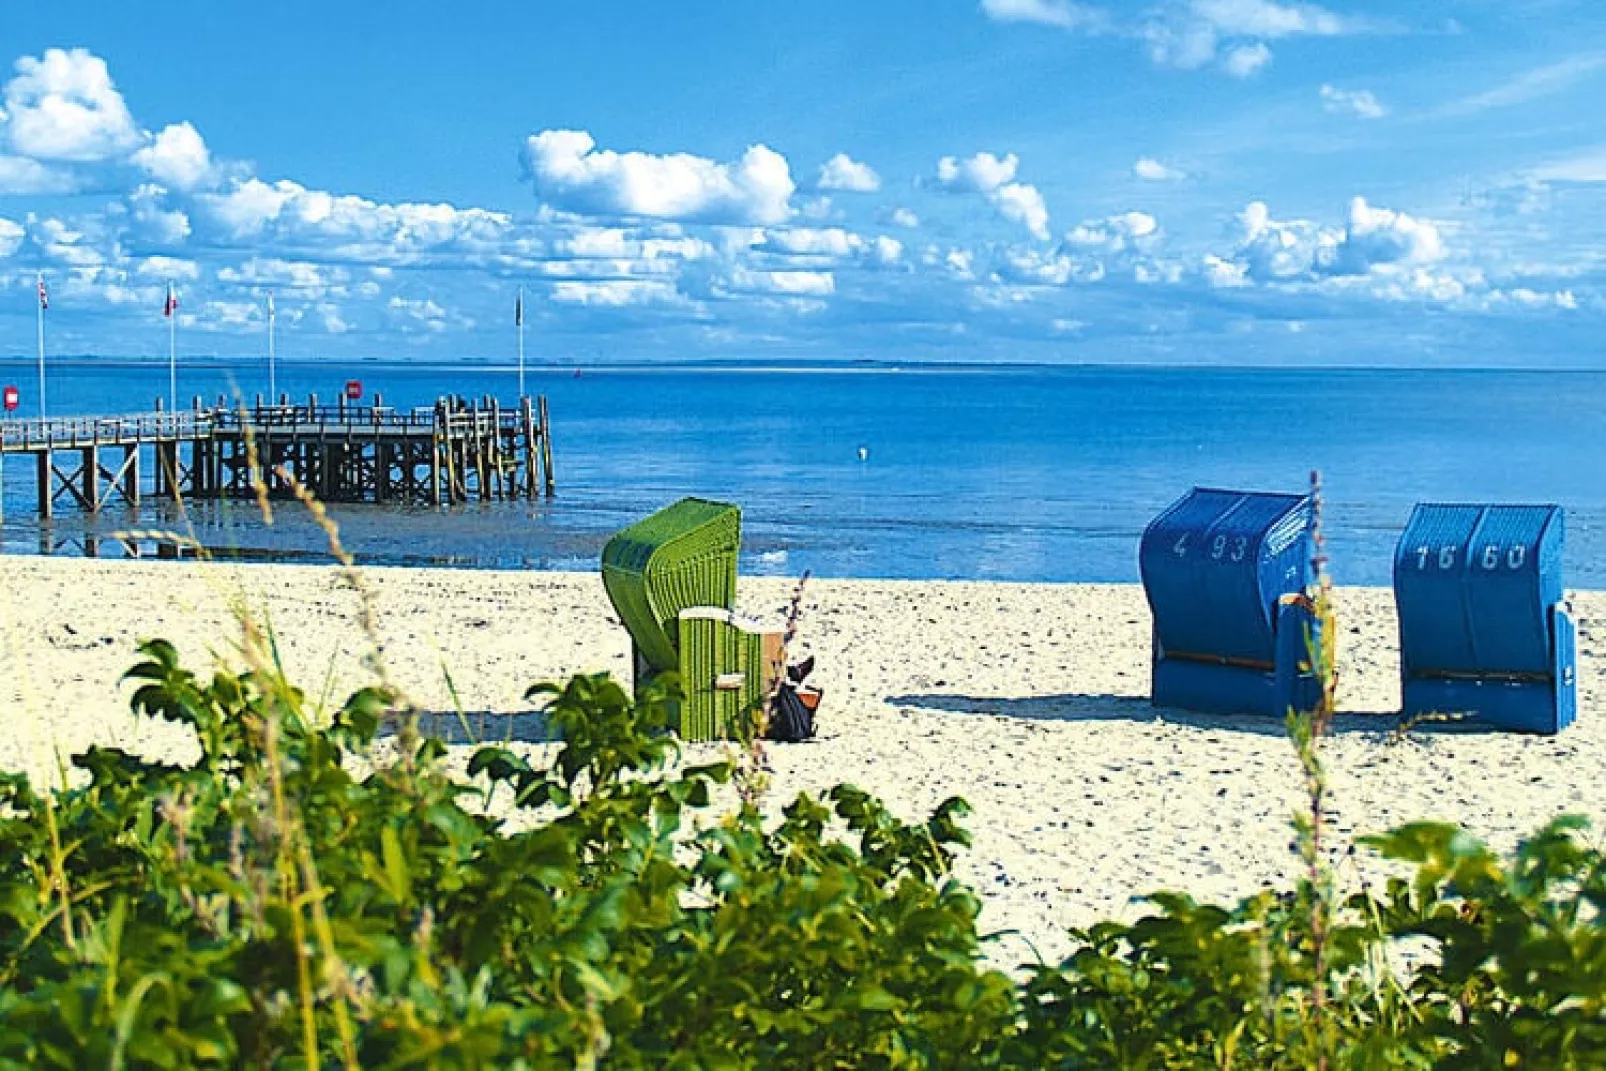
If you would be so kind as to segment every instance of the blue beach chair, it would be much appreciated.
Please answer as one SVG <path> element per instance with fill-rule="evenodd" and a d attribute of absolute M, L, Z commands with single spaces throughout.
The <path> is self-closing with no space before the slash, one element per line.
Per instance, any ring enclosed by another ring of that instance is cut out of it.
<path fill-rule="evenodd" d="M 1308 639 L 1316 625 L 1306 593 L 1312 574 L 1311 534 L 1312 500 L 1308 495 L 1269 494 L 1197 488 L 1164 511 L 1146 528 L 1140 546 L 1140 573 L 1153 617 L 1152 697 L 1154 704 L 1204 712 L 1285 715 L 1289 709 L 1312 710 L 1320 697 L 1320 683 L 1309 671 Z"/>
<path fill-rule="evenodd" d="M 1429 713 L 1464 714 L 1502 729 L 1553 734 L 1572 723 L 1576 715 L 1576 628 L 1563 603 L 1562 566 L 1565 515 L 1559 506 L 1418 504 L 1398 543 L 1394 565 L 1394 586 L 1399 618 L 1403 709 L 1406 717 Z"/>

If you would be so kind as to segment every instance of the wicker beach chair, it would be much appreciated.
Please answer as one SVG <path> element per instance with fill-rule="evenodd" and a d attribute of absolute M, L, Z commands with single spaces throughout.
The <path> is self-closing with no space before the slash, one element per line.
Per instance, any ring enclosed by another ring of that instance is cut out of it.
<path fill-rule="evenodd" d="M 662 672 L 678 672 L 685 697 L 677 713 L 679 735 L 686 740 L 712 740 L 730 735 L 765 702 L 784 670 L 783 633 L 762 628 L 734 614 L 741 514 L 737 506 L 688 497 L 620 531 L 607 544 L 602 555 L 602 576 L 609 598 L 633 639 L 635 685 L 638 689 Z"/>
<path fill-rule="evenodd" d="M 1412 718 L 1434 713 L 1467 716 L 1480 723 L 1504 730 L 1556 734 L 1577 718 L 1576 625 L 1565 604 L 1563 579 L 1564 511 L 1556 505 L 1417 504 L 1396 546 L 1394 584 L 1399 619 L 1403 714 Z"/>

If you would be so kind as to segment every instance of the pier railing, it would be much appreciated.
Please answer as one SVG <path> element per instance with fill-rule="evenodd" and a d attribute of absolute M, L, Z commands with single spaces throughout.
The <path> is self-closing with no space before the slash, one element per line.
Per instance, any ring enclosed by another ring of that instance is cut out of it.
<path fill-rule="evenodd" d="M 8 451 L 29 452 L 43 448 L 64 449 L 135 442 L 191 440 L 209 435 L 216 425 L 216 416 L 212 411 L 156 412 L 109 417 L 25 418 L 0 420 L 0 447 Z"/>

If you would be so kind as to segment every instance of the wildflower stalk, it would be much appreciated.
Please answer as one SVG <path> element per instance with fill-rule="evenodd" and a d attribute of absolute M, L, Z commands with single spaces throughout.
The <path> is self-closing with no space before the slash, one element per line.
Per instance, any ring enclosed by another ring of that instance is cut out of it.
<path fill-rule="evenodd" d="M 1327 1004 L 1327 948 L 1334 910 L 1332 876 L 1326 862 L 1324 841 L 1328 786 L 1319 751 L 1321 742 L 1331 728 L 1336 702 L 1336 633 L 1331 581 L 1326 553 L 1320 473 L 1311 473 L 1312 525 L 1311 581 L 1306 593 L 1312 620 L 1306 639 L 1308 663 L 1302 668 L 1318 681 L 1318 693 L 1310 711 L 1290 711 L 1288 726 L 1302 770 L 1307 809 L 1295 819 L 1298 852 L 1305 866 L 1310 905 L 1312 1029 L 1316 1048 L 1315 1067 L 1326 1071 L 1331 1043 Z"/>

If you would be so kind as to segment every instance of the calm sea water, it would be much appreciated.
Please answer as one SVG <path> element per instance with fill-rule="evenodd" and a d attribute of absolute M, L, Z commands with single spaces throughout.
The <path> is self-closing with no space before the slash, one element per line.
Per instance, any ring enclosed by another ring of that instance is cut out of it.
<path fill-rule="evenodd" d="M 745 507 L 745 572 L 834 576 L 1084 581 L 1134 581 L 1138 535 L 1150 517 L 1194 484 L 1298 492 L 1316 467 L 1326 480 L 1334 572 L 1341 583 L 1387 584 L 1392 546 L 1413 502 L 1421 500 L 1556 502 L 1567 507 L 1569 585 L 1606 587 L 1606 373 L 1570 372 L 1157 369 L 1077 368 L 766 370 L 701 369 L 532 371 L 529 390 L 550 396 L 560 494 L 551 501 L 425 509 L 367 506 L 335 507 L 347 544 L 369 563 L 591 569 L 609 532 L 685 493 L 730 499 Z M 397 406 L 428 405 L 442 392 L 515 397 L 513 373 L 485 367 L 364 362 L 280 365 L 279 388 L 330 400 L 349 376 Z M 0 544 L 7 553 L 81 552 L 85 535 L 180 523 L 161 506 L 89 517 L 67 513 L 44 526 L 31 511 L 32 476 L 16 458 L 7 467 Z M 166 387 L 166 365 L 80 361 L 51 367 L 51 414 L 145 411 Z M 293 508 L 267 528 L 248 504 L 202 505 L 191 519 L 202 541 L 254 558 L 318 558 L 324 539 Z M 180 396 L 266 389 L 260 364 L 183 366 Z M 33 364 L 0 361 L 0 377 L 33 395 Z"/>

